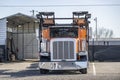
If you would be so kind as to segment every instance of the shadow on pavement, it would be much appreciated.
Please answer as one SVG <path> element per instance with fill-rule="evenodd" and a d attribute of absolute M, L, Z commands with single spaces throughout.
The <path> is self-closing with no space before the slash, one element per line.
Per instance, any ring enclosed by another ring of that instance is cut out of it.
<path fill-rule="evenodd" d="M 25 77 L 38 76 L 46 76 L 50 75 L 48 76 L 53 75 L 75 75 L 80 74 L 80 72 L 70 71 L 53 71 L 46 74 L 40 74 L 38 67 L 38 63 L 32 63 L 31 65 L 24 70 L 20 70 L 20 71 L 8 69 L 9 70 L 0 70 L 0 78 L 2 76 L 6 76 L 3 78 L 8 77 L 12 77 L 16 78 Z"/>

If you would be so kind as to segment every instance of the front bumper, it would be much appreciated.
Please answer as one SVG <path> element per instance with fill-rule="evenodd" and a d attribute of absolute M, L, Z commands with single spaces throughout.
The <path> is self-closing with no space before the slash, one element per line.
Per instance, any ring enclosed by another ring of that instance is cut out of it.
<path fill-rule="evenodd" d="M 41 69 L 54 70 L 78 70 L 83 69 L 88 67 L 88 62 L 86 61 L 78 61 L 74 62 L 39 62 L 39 68 Z"/>

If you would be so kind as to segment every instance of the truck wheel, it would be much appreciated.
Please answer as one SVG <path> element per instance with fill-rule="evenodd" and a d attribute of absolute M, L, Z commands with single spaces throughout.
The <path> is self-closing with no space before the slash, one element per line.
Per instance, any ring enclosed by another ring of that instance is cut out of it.
<path fill-rule="evenodd" d="M 46 74 L 50 71 L 47 70 L 40 69 L 40 74 Z"/>
<path fill-rule="evenodd" d="M 80 69 L 80 72 L 83 74 L 87 74 L 87 68 L 83 69 Z"/>

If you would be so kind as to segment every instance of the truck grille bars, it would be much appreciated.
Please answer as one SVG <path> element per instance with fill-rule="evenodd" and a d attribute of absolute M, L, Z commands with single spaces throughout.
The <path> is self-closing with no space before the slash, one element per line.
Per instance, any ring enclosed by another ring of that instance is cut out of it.
<path fill-rule="evenodd" d="M 50 53 L 52 54 L 51 55 L 52 61 L 72 61 L 76 60 L 76 59 L 75 55 L 76 57 L 75 52 L 75 42 L 73 41 L 68 41 L 64 40 L 66 41 L 54 41 L 51 43 L 52 47 L 51 51 L 54 51 Z"/>

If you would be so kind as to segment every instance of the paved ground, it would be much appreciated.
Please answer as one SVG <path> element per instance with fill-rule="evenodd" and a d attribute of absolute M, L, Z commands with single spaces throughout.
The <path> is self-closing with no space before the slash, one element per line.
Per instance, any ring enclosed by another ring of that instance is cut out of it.
<path fill-rule="evenodd" d="M 0 63 L 0 80 L 120 80 L 120 62 L 100 62 L 90 63 L 89 66 L 88 70 L 88 74 L 81 74 L 78 72 L 50 72 L 49 74 L 45 74 L 45 75 L 39 73 L 38 66 L 38 62 L 13 62 L 11 63 Z"/>

